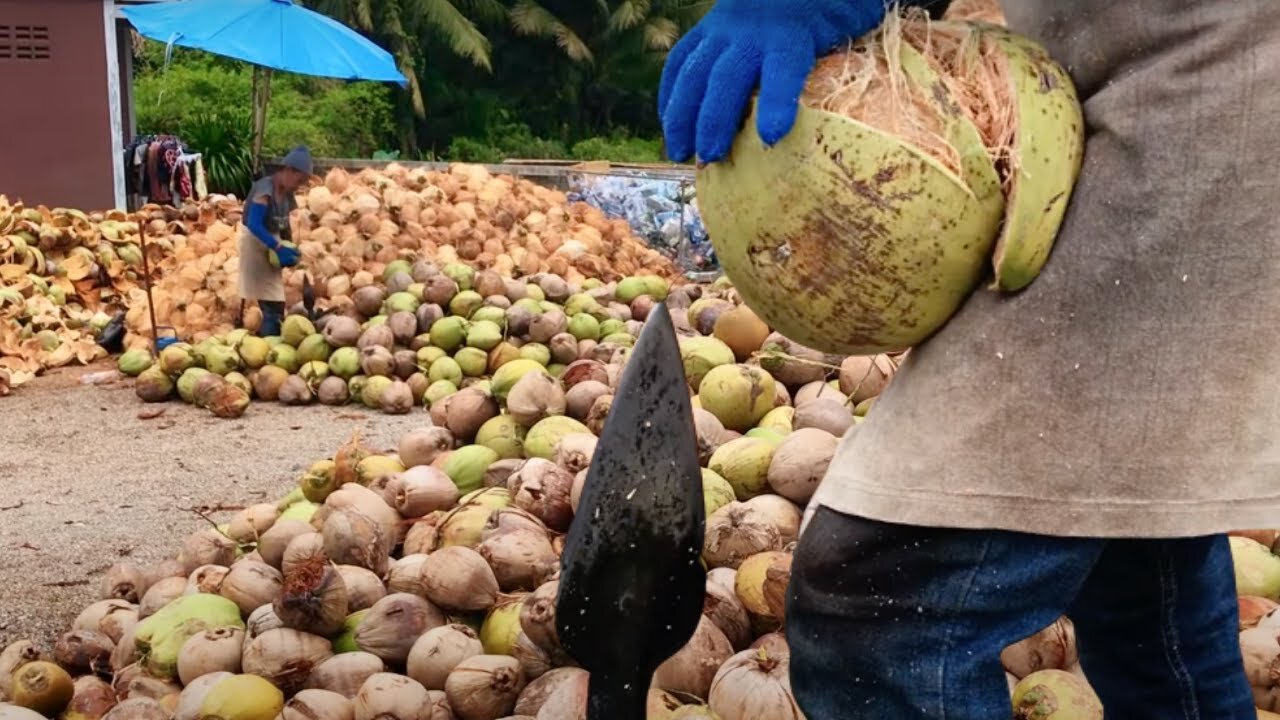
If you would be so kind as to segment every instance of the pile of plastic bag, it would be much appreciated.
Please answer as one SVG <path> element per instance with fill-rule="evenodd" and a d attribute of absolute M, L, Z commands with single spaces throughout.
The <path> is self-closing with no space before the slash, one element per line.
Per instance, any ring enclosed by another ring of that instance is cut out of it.
<path fill-rule="evenodd" d="M 568 196 L 571 201 L 582 201 L 600 209 L 610 217 L 624 219 L 629 223 L 637 235 L 645 239 L 651 247 L 665 254 L 686 272 L 697 273 L 714 272 L 719 269 L 715 254 L 698 209 L 692 181 L 658 179 L 642 175 L 603 175 L 583 173 L 571 176 Z"/>

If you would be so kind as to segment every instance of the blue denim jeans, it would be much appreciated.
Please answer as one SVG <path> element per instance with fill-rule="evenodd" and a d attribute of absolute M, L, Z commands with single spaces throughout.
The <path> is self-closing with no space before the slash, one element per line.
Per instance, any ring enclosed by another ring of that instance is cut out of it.
<path fill-rule="evenodd" d="M 262 321 L 258 333 L 260 337 L 277 336 L 281 333 L 285 302 L 276 301 L 257 301 L 262 314 Z"/>
<path fill-rule="evenodd" d="M 1244 673 L 1238 637 L 1238 609 L 1229 543 L 1223 536 L 1169 540 L 1115 540 L 1058 538 L 1016 533 L 911 527 L 876 522 L 819 508 L 796 548 L 788 599 L 787 623 L 793 691 L 808 720 L 995 720 L 1010 717 L 1010 698 L 999 655 L 1004 647 L 1035 633 L 1067 613 L 1075 625 L 1082 667 L 1103 702 L 1108 720 L 1256 720 L 1252 694 Z"/>

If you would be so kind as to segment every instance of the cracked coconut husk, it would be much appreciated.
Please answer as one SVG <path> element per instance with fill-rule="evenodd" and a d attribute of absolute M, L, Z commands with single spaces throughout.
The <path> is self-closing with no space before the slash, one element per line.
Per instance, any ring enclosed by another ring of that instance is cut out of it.
<path fill-rule="evenodd" d="M 946 137 L 948 115 L 935 93 L 908 78 L 902 67 L 901 54 L 904 41 L 922 55 L 940 78 L 952 100 L 976 127 L 1007 191 L 1016 161 L 1013 150 L 1016 131 L 1016 107 L 1007 61 L 994 42 L 970 25 L 952 22 L 933 22 L 919 9 L 888 15 L 880 28 L 850 44 L 848 48 L 818 60 L 801 98 L 805 106 L 853 118 L 913 145 L 959 175 L 961 155 Z"/>

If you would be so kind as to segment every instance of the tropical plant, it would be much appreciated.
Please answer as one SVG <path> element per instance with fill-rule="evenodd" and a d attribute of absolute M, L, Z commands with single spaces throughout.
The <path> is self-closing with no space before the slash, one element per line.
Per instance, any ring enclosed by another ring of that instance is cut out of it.
<path fill-rule="evenodd" d="M 181 138 L 188 147 L 202 154 L 202 163 L 205 169 L 209 192 L 245 196 L 252 183 L 253 160 L 252 153 L 252 123 L 247 115 L 221 112 L 217 113 L 203 113 L 183 122 L 180 127 Z"/>
<path fill-rule="evenodd" d="M 356 28 L 384 46 L 395 57 L 399 68 L 409 82 L 408 92 L 413 113 L 420 118 L 425 117 L 426 107 L 418 72 L 418 64 L 424 46 L 434 41 L 443 41 L 452 53 L 485 70 L 492 69 L 490 40 L 479 27 L 478 22 L 504 20 L 507 11 L 500 0 L 306 0 L 310 6 Z"/>

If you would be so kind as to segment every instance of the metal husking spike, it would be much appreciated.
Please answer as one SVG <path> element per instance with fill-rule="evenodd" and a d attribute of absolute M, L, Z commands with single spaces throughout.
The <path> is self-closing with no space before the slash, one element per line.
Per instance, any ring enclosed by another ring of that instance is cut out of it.
<path fill-rule="evenodd" d="M 700 561 L 704 534 L 705 512 L 693 414 L 675 330 L 665 304 L 655 305 L 625 367 L 590 467 L 577 514 L 567 536 L 562 559 L 556 613 L 557 632 L 565 651 L 590 673 L 587 720 L 645 720 L 648 688 L 656 668 L 690 641 L 699 621 L 705 593 L 705 573 Z"/>

